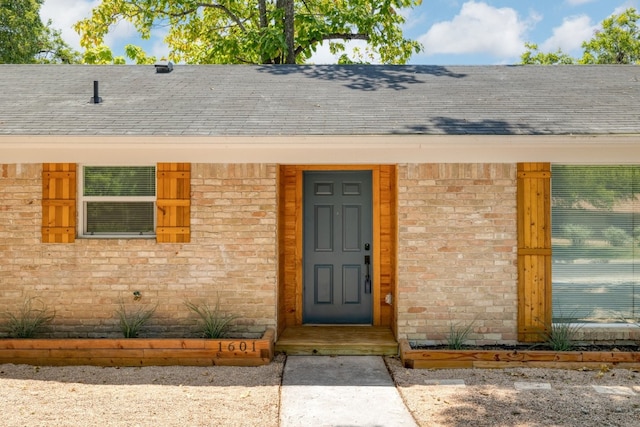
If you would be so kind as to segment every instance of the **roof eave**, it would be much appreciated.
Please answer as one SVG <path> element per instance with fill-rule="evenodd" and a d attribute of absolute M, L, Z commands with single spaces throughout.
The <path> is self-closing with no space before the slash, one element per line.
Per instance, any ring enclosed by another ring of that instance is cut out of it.
<path fill-rule="evenodd" d="M 617 163 L 640 163 L 640 135 L 607 134 L 603 135 L 360 135 L 272 136 L 116 136 L 23 135 L 19 136 L 0 135 L 0 157 L 2 163 L 69 162 L 99 164 L 136 164 L 152 162 L 235 163 L 320 164 L 384 164 L 407 163 L 492 163 L 547 162 L 595 164 Z"/>

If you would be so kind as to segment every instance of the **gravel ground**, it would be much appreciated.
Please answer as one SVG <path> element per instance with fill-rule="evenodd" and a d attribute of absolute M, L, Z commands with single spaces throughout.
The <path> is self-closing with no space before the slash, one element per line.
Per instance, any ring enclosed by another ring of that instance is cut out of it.
<path fill-rule="evenodd" d="M 392 373 L 399 391 L 409 409 L 420 426 L 475 426 L 523 426 L 602 427 L 606 426 L 635 427 L 640 426 L 640 373 L 629 370 L 558 370 L 531 368 L 432 370 L 411 370 L 403 368 L 397 359 L 387 359 L 387 365 Z M 599 394 L 593 386 L 603 387 L 605 391 L 625 394 Z M 542 389 L 517 389 L 537 386 Z M 454 380 L 464 380 L 464 387 Z"/>
<path fill-rule="evenodd" d="M 38 367 L 23 365 L 0 365 L 0 400 L 2 407 L 0 426 L 150 426 L 157 427 L 182 426 L 278 426 L 280 385 L 285 358 L 279 355 L 271 365 L 260 367 L 175 367 L 107 368 L 83 366 L 71 367 Z M 521 368 L 497 370 L 411 370 L 403 368 L 396 358 L 386 358 L 387 365 L 407 406 L 420 426 L 614 426 L 635 427 L 640 425 L 640 373 L 628 370 L 576 371 Z M 604 386 L 606 390 L 627 394 L 601 394 L 592 386 Z M 517 390 L 524 385 L 550 389 Z"/>
<path fill-rule="evenodd" d="M 0 425 L 7 427 L 20 426 L 119 426 L 180 427 L 203 426 L 255 426 L 276 427 L 279 422 L 279 394 L 284 358 L 280 357 L 270 364 L 260 367 L 177 367 L 107 368 L 87 366 L 61 367 L 38 367 L 23 365 L 0 364 Z"/>

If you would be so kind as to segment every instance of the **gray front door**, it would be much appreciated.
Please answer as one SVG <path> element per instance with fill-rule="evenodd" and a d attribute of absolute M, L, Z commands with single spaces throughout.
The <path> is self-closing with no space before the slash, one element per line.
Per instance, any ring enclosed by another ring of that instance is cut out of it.
<path fill-rule="evenodd" d="M 370 171 L 305 171 L 304 176 L 304 246 L 303 323 L 330 324 L 372 324 L 372 247 L 372 180 Z"/>

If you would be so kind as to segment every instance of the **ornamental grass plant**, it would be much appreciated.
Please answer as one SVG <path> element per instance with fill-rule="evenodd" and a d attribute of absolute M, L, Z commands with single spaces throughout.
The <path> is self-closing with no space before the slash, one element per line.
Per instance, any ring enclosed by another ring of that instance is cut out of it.
<path fill-rule="evenodd" d="M 30 297 L 25 299 L 19 310 L 15 313 L 9 312 L 5 314 L 7 319 L 4 323 L 2 329 L 6 330 L 7 336 L 11 338 L 34 338 L 38 333 L 43 331 L 55 318 L 55 311 L 49 309 L 43 301 L 36 298 Z M 35 303 L 39 307 L 34 307 Z"/>
<path fill-rule="evenodd" d="M 458 350 L 463 349 L 465 343 L 473 330 L 475 320 L 470 323 L 466 325 L 450 322 L 449 327 L 449 333 L 447 336 L 447 348 L 454 350 Z"/>
<path fill-rule="evenodd" d="M 154 314 L 157 308 L 157 304 L 152 307 L 140 305 L 136 308 L 129 308 L 125 306 L 124 302 L 120 302 L 119 308 L 116 311 L 119 321 L 119 326 L 124 338 L 134 338 L 138 337 L 141 330 L 149 321 Z"/>
<path fill-rule="evenodd" d="M 214 339 L 223 338 L 227 334 L 231 327 L 231 322 L 239 317 L 222 311 L 220 307 L 220 302 L 217 298 L 214 308 L 205 303 L 199 305 L 189 301 L 184 301 L 187 308 L 199 316 L 199 321 L 198 330 L 204 338 Z"/>
<path fill-rule="evenodd" d="M 553 351 L 571 351 L 575 346 L 576 338 L 578 333 L 584 325 L 579 323 L 562 322 L 564 323 L 551 323 L 543 334 L 545 342 Z"/>

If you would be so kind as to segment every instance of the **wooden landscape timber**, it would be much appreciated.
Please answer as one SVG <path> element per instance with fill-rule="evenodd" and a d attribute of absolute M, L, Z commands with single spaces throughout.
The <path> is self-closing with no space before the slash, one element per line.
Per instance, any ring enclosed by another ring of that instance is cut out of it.
<path fill-rule="evenodd" d="M 260 339 L 158 339 L 154 338 L 82 339 L 0 339 L 0 364 L 4 363 L 57 366 L 70 365 L 118 366 L 167 366 L 171 365 L 200 366 L 225 365 L 230 366 L 256 366 L 269 364 L 273 360 L 275 331 L 269 327 Z"/>
<path fill-rule="evenodd" d="M 465 350 L 437 349 L 412 349 L 407 340 L 399 340 L 401 362 L 406 368 L 423 369 L 495 368 L 527 367 L 536 368 L 572 369 L 599 369 L 604 365 L 617 368 L 640 369 L 640 352 L 606 351 L 568 351 L 564 352 L 535 350 L 483 350 L 479 349 Z"/>
<path fill-rule="evenodd" d="M 315 326 L 306 325 L 289 327 L 281 333 L 275 346 L 276 351 L 291 355 L 377 355 L 398 356 L 398 344 L 390 328 L 379 326 L 333 326 L 321 325 Z"/>

